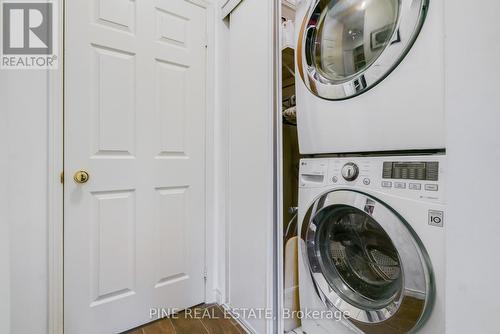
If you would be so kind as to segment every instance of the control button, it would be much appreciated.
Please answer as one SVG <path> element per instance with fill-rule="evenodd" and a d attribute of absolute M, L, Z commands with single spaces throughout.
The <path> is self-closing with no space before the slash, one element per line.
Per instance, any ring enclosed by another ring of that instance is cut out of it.
<path fill-rule="evenodd" d="M 339 182 L 338 181 L 338 178 L 335 176 L 332 177 L 332 182 L 335 183 Z"/>
<path fill-rule="evenodd" d="M 345 164 L 342 169 L 342 175 L 345 180 L 350 181 L 355 181 L 359 174 L 359 169 L 357 165 L 354 163 L 350 162 L 346 164 Z"/>
<path fill-rule="evenodd" d="M 425 186 L 425 190 L 428 191 L 437 191 L 439 190 L 439 186 L 436 184 L 426 184 Z"/>
<path fill-rule="evenodd" d="M 392 182 L 390 181 L 382 181 L 382 187 L 387 188 L 392 188 Z"/>
<path fill-rule="evenodd" d="M 409 189 L 414 190 L 421 190 L 422 188 L 421 184 L 415 183 L 410 183 L 409 185 Z"/>
<path fill-rule="evenodd" d="M 370 185 L 371 181 L 369 178 L 365 178 L 363 181 L 363 184 L 366 185 Z"/>
<path fill-rule="evenodd" d="M 397 189 L 406 189 L 406 183 L 404 182 L 395 182 L 394 187 Z"/>

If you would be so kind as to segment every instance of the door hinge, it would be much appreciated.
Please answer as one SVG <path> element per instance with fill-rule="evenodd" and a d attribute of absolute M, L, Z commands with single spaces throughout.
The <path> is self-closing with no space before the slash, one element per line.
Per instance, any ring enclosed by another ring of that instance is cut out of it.
<path fill-rule="evenodd" d="M 208 278 L 208 275 L 207 270 L 208 269 L 204 268 L 203 275 L 204 281 L 206 282 Z"/>
<path fill-rule="evenodd" d="M 63 184 L 64 184 L 64 172 L 61 172 L 60 175 L 60 183 Z"/>

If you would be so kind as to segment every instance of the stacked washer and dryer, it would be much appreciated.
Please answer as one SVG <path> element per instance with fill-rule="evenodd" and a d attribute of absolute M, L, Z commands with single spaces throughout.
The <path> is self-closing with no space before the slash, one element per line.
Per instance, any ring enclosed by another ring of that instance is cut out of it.
<path fill-rule="evenodd" d="M 444 119 L 444 12 L 442 0 L 302 0 L 297 3 L 296 64 L 297 113 L 300 153 L 312 157 L 300 161 L 299 192 L 299 278 L 302 331 L 308 334 L 347 334 L 351 333 L 382 334 L 424 333 L 423 334 L 445 333 L 445 235 L 445 185 L 446 169 Z"/>

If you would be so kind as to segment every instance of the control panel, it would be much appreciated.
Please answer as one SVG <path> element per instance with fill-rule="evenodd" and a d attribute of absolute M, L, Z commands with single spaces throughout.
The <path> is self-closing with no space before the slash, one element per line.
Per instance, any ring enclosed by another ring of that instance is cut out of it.
<path fill-rule="evenodd" d="M 299 186 L 303 188 L 312 187 L 329 187 L 336 186 L 345 188 L 346 187 L 364 188 L 404 197 L 437 202 L 444 202 L 445 156 L 441 155 L 436 156 L 388 157 L 364 157 L 307 159 L 301 160 Z"/>
<path fill-rule="evenodd" d="M 430 162 L 420 161 L 412 161 L 408 162 L 402 161 L 385 161 L 383 164 L 383 170 L 382 174 L 384 179 L 403 179 L 410 180 L 433 181 L 438 181 L 439 177 L 439 162 L 435 161 Z"/>

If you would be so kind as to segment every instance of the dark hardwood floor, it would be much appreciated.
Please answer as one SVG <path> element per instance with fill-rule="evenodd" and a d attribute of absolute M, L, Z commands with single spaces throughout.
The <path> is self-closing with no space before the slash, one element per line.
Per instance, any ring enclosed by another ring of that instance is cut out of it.
<path fill-rule="evenodd" d="M 244 334 L 247 332 L 218 305 L 201 305 L 186 311 L 181 312 L 173 317 L 161 319 L 146 325 L 124 333 L 125 334 Z"/>

